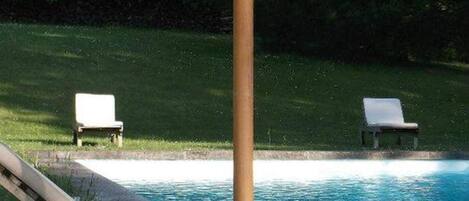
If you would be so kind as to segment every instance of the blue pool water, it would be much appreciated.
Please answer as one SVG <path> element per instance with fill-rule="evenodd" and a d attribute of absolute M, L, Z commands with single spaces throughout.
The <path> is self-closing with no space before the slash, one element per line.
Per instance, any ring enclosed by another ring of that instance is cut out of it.
<path fill-rule="evenodd" d="M 384 176 L 371 179 L 333 179 L 320 181 L 300 182 L 302 183 L 284 181 L 272 182 L 264 182 L 255 184 L 255 200 L 367 200 L 469 200 L 469 174 L 443 174 L 445 173 L 420 177 L 396 178 L 389 176 Z M 122 184 L 126 187 L 151 201 L 170 200 L 232 200 L 232 184 L 229 180 L 225 182 L 201 182 L 197 183 L 189 182 L 181 182 L 171 183 L 165 182 L 140 184 L 123 182 Z"/>
<path fill-rule="evenodd" d="M 255 161 L 255 200 L 415 200 L 469 200 L 469 161 L 378 161 L 356 160 L 337 160 L 333 161 Z M 139 195 L 144 197 L 151 201 L 168 200 L 232 200 L 232 167 L 230 161 L 81 161 L 80 163 L 113 180 Z M 115 174 L 105 169 L 107 165 L 139 172 L 124 176 Z"/>

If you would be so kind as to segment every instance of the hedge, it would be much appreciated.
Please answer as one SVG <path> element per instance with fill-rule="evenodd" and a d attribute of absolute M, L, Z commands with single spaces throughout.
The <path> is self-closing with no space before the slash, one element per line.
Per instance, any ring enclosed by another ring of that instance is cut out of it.
<path fill-rule="evenodd" d="M 321 56 L 352 60 L 388 59 L 393 60 L 460 60 L 469 61 L 469 1 L 458 0 L 349 0 L 256 0 L 255 20 L 257 40 L 262 49 L 273 51 L 292 51 L 307 55 Z M 231 0 L 3 0 L 0 10 L 0 19 L 4 21 L 12 21 L 93 25 L 114 24 L 120 25 L 194 29 L 204 31 L 217 32 L 230 30 L 232 4 Z"/>
<path fill-rule="evenodd" d="M 220 30 L 227 24 L 222 18 L 226 15 L 231 15 L 229 1 L 221 0 L 118 0 L 3 0 L 0 10 L 0 18 L 4 21 L 14 21 L 65 24 L 94 25 L 120 25 L 180 28 L 195 29 L 215 32 Z"/>
<path fill-rule="evenodd" d="M 468 41 L 467 37 L 469 24 L 468 20 L 469 6 L 468 1 L 400 0 L 360 0 L 354 1 L 346 0 L 297 0 L 293 1 L 277 0 L 259 0 L 257 4 L 257 18 L 256 29 L 262 40 L 263 45 L 273 49 L 295 51 L 308 55 L 331 56 L 343 59 L 360 60 L 378 59 L 407 60 L 411 59 L 430 60 L 462 60 L 468 58 Z"/>

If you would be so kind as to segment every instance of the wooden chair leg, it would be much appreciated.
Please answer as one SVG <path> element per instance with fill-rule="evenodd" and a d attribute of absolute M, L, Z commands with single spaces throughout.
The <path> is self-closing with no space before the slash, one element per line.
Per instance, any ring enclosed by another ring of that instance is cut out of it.
<path fill-rule="evenodd" d="M 112 133 L 111 136 L 111 143 L 116 144 L 117 144 L 117 134 L 116 133 Z"/>
<path fill-rule="evenodd" d="M 78 145 L 76 146 L 81 147 L 82 145 L 82 141 L 80 137 L 80 133 L 76 131 L 74 131 L 73 134 L 73 144 Z"/>
<path fill-rule="evenodd" d="M 413 148 L 416 149 L 417 149 L 418 145 L 418 137 L 414 136 L 413 143 L 414 141 L 413 145 L 414 144 Z"/>
<path fill-rule="evenodd" d="M 379 136 L 377 132 L 373 132 L 373 147 L 374 149 L 378 149 L 379 147 Z"/>
<path fill-rule="evenodd" d="M 123 145 L 123 133 L 122 132 L 118 134 L 117 137 L 117 143 L 118 147 L 122 147 Z"/>

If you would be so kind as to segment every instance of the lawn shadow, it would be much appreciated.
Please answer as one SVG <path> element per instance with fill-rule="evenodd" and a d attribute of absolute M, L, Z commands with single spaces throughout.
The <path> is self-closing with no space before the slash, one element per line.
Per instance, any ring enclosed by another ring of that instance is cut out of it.
<path fill-rule="evenodd" d="M 71 141 L 55 140 L 36 139 L 22 139 L 20 140 L 13 140 L 13 142 L 22 142 L 35 143 L 39 143 L 44 145 L 61 146 L 77 146 L 70 140 Z M 95 146 L 99 144 L 97 142 L 83 141 L 83 146 Z"/>
<path fill-rule="evenodd" d="M 73 96 L 77 92 L 115 94 L 116 99 L 117 119 L 125 123 L 124 138 L 158 140 L 172 142 L 229 143 L 232 138 L 232 86 L 231 39 L 226 36 L 151 30 L 137 30 L 121 27 L 99 28 L 68 27 L 37 25 L 0 25 L 6 28 L 0 31 L 1 41 L 4 47 L 0 52 L 4 59 L 0 61 L 0 108 L 10 115 L 5 121 L 45 127 L 44 131 L 54 130 L 55 135 L 70 136 L 74 115 Z M 351 65 L 292 56 L 257 55 L 256 60 L 255 114 L 256 128 L 255 142 L 259 143 L 259 149 L 297 150 L 320 149 L 333 150 L 361 149 L 358 142 L 357 130 L 362 118 L 361 103 L 363 97 L 397 97 L 403 101 L 406 119 L 420 123 L 425 133 L 422 142 L 437 145 L 443 141 L 455 142 L 458 148 L 468 147 L 463 144 L 469 123 L 467 116 L 469 95 L 465 91 L 469 90 L 468 72 L 442 66 L 405 67 L 373 65 Z M 452 133 L 449 137 L 440 133 Z M 447 127 L 457 123 L 458 127 Z"/>

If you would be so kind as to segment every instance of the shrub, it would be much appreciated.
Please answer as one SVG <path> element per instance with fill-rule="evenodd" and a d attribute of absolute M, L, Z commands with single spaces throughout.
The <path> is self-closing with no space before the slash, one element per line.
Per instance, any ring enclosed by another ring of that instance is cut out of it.
<path fill-rule="evenodd" d="M 469 2 L 461 0 L 415 0 L 411 1 L 401 0 L 296 0 L 292 1 L 282 0 L 256 0 L 255 18 L 257 39 L 262 48 L 272 51 L 293 51 L 303 54 L 351 60 L 370 60 L 374 59 L 403 60 L 415 59 L 422 60 L 469 60 L 469 37 L 465 36 L 469 33 Z M 52 23 L 96 25 L 108 24 L 191 29 L 214 32 L 230 30 L 231 20 L 232 0 L 3 0 L 0 10 L 0 19 L 7 20 Z"/>
<path fill-rule="evenodd" d="M 222 0 L 135 0 L 5 0 L 0 9 L 0 19 L 7 20 L 52 23 L 76 24 L 89 25 L 105 25 L 109 24 L 120 25 L 185 28 L 196 29 L 210 31 L 216 31 L 225 26 L 226 22 L 221 19 L 225 15 L 230 15 L 229 9 L 230 5 L 230 1 Z"/>
<path fill-rule="evenodd" d="M 286 1 L 282 0 L 258 0 L 257 4 L 256 29 L 263 45 L 273 50 L 283 50 L 296 51 L 304 54 L 324 56 L 353 60 L 386 59 L 398 60 L 417 59 L 431 60 L 436 59 L 454 59 L 456 53 L 462 57 L 467 44 L 455 49 L 454 44 L 465 44 L 457 41 L 457 34 L 462 35 L 459 23 L 468 20 L 461 20 L 469 10 L 461 4 L 468 4 L 462 1 L 428 0 L 409 1 L 399 0 L 377 0 L 359 1 L 331 0 L 327 1 L 311 0 Z M 450 51 L 454 55 L 447 55 Z"/>

